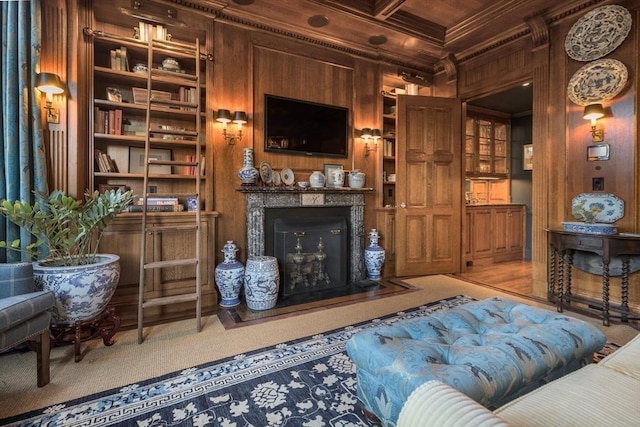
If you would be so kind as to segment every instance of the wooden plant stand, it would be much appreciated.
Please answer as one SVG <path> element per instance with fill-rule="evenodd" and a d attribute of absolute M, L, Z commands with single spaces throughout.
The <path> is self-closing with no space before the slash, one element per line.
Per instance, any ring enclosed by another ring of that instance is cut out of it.
<path fill-rule="evenodd" d="M 81 342 L 96 338 L 97 336 L 101 336 L 105 346 L 110 346 L 114 344 L 112 338 L 119 329 L 121 322 L 120 318 L 114 314 L 114 308 L 107 308 L 100 314 L 92 319 L 77 321 L 71 325 L 67 324 L 51 324 L 50 328 L 55 346 L 73 344 L 75 349 L 75 362 L 80 362 L 82 358 L 80 347 Z M 104 324 L 111 324 L 110 327 Z"/>

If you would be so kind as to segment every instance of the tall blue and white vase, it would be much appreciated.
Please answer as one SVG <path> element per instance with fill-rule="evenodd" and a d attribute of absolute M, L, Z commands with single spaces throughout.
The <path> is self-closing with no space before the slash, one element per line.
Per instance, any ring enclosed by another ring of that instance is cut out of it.
<path fill-rule="evenodd" d="M 244 148 L 243 155 L 243 164 L 242 168 L 238 172 L 238 177 L 240 178 L 242 186 L 252 186 L 256 185 L 257 180 L 259 176 L 259 172 L 254 166 L 253 149 L 249 148 Z"/>
<path fill-rule="evenodd" d="M 224 254 L 224 261 L 217 266 L 215 270 L 215 281 L 221 295 L 220 306 L 225 308 L 237 306 L 240 302 L 239 298 L 239 294 L 244 282 L 245 267 L 242 263 L 236 260 L 236 253 L 238 250 L 233 241 L 227 241 L 222 250 Z"/>
<path fill-rule="evenodd" d="M 364 255 L 364 259 L 368 277 L 369 280 L 378 280 L 382 278 L 381 274 L 382 268 L 385 258 L 385 250 L 380 246 L 378 244 L 379 235 L 376 229 L 372 229 L 370 233 L 369 232 L 370 245 L 365 248 Z"/>

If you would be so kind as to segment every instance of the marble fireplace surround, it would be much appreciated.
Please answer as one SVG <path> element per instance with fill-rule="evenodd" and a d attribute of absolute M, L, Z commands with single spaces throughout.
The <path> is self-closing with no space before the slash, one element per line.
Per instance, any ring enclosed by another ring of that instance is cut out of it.
<path fill-rule="evenodd" d="M 365 233 L 364 226 L 364 194 L 374 190 L 370 188 L 310 188 L 245 186 L 237 189 L 246 195 L 247 257 L 265 255 L 265 214 L 267 209 L 276 208 L 298 208 L 349 207 L 350 216 L 348 225 L 350 238 L 348 245 L 351 254 L 350 265 L 350 278 L 353 283 L 366 279 L 366 272 L 364 264 Z"/>

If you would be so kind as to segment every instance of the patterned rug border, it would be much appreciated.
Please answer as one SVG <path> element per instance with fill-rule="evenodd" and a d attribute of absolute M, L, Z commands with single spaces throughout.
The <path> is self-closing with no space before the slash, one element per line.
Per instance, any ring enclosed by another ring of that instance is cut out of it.
<path fill-rule="evenodd" d="M 374 327 L 384 323 L 390 324 L 401 320 L 424 316 L 438 310 L 452 307 L 477 300 L 465 295 L 457 295 L 412 308 L 310 336 L 262 348 L 249 352 L 206 363 L 146 380 L 68 401 L 0 420 L 0 425 L 23 426 L 59 425 L 100 425 L 104 423 L 121 423 L 130 418 L 165 407 L 207 392 L 217 387 L 236 384 L 280 370 L 283 366 L 288 368 L 344 351 L 347 340 L 354 334 L 364 328 Z M 126 418 L 122 418 L 124 412 Z"/>

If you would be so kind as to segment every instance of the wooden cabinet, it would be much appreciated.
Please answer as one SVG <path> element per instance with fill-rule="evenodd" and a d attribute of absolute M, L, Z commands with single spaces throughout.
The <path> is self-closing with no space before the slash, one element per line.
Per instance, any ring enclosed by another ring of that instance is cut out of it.
<path fill-rule="evenodd" d="M 504 178 L 508 177 L 510 164 L 509 150 L 510 142 L 510 120 L 507 114 L 479 108 L 468 106 L 465 122 L 465 172 L 468 177 L 499 177 Z"/>
<path fill-rule="evenodd" d="M 526 205 L 486 205 L 484 206 L 467 206 L 466 211 L 465 240 L 465 260 L 468 265 L 471 261 L 475 264 L 486 264 L 523 259 L 525 244 L 525 223 Z"/>
<path fill-rule="evenodd" d="M 136 324 L 137 314 L 137 298 L 140 268 L 141 230 L 139 215 L 129 213 L 120 215 L 111 223 L 100 241 L 99 252 L 119 254 L 120 258 L 121 272 L 119 284 L 111 303 L 122 318 L 124 326 L 132 326 Z M 145 283 L 145 297 L 152 298 L 181 294 L 193 291 L 195 272 L 195 266 L 179 266 L 148 274 Z M 201 220 L 200 234 L 203 241 L 208 242 L 204 247 L 203 261 L 201 265 L 202 289 L 204 307 L 213 307 L 217 302 L 217 295 L 214 282 L 215 254 L 215 223 L 216 213 L 203 213 Z M 183 231 L 155 233 L 149 230 L 145 250 L 149 259 L 159 260 L 181 256 L 194 256 L 193 236 Z M 190 213 L 168 215 L 160 213 L 148 214 L 147 225 L 148 229 L 172 227 L 176 229 L 194 223 Z M 181 317 L 184 310 L 193 309 L 193 304 L 156 307 L 146 316 L 151 319 L 155 318 L 164 320 Z"/>

